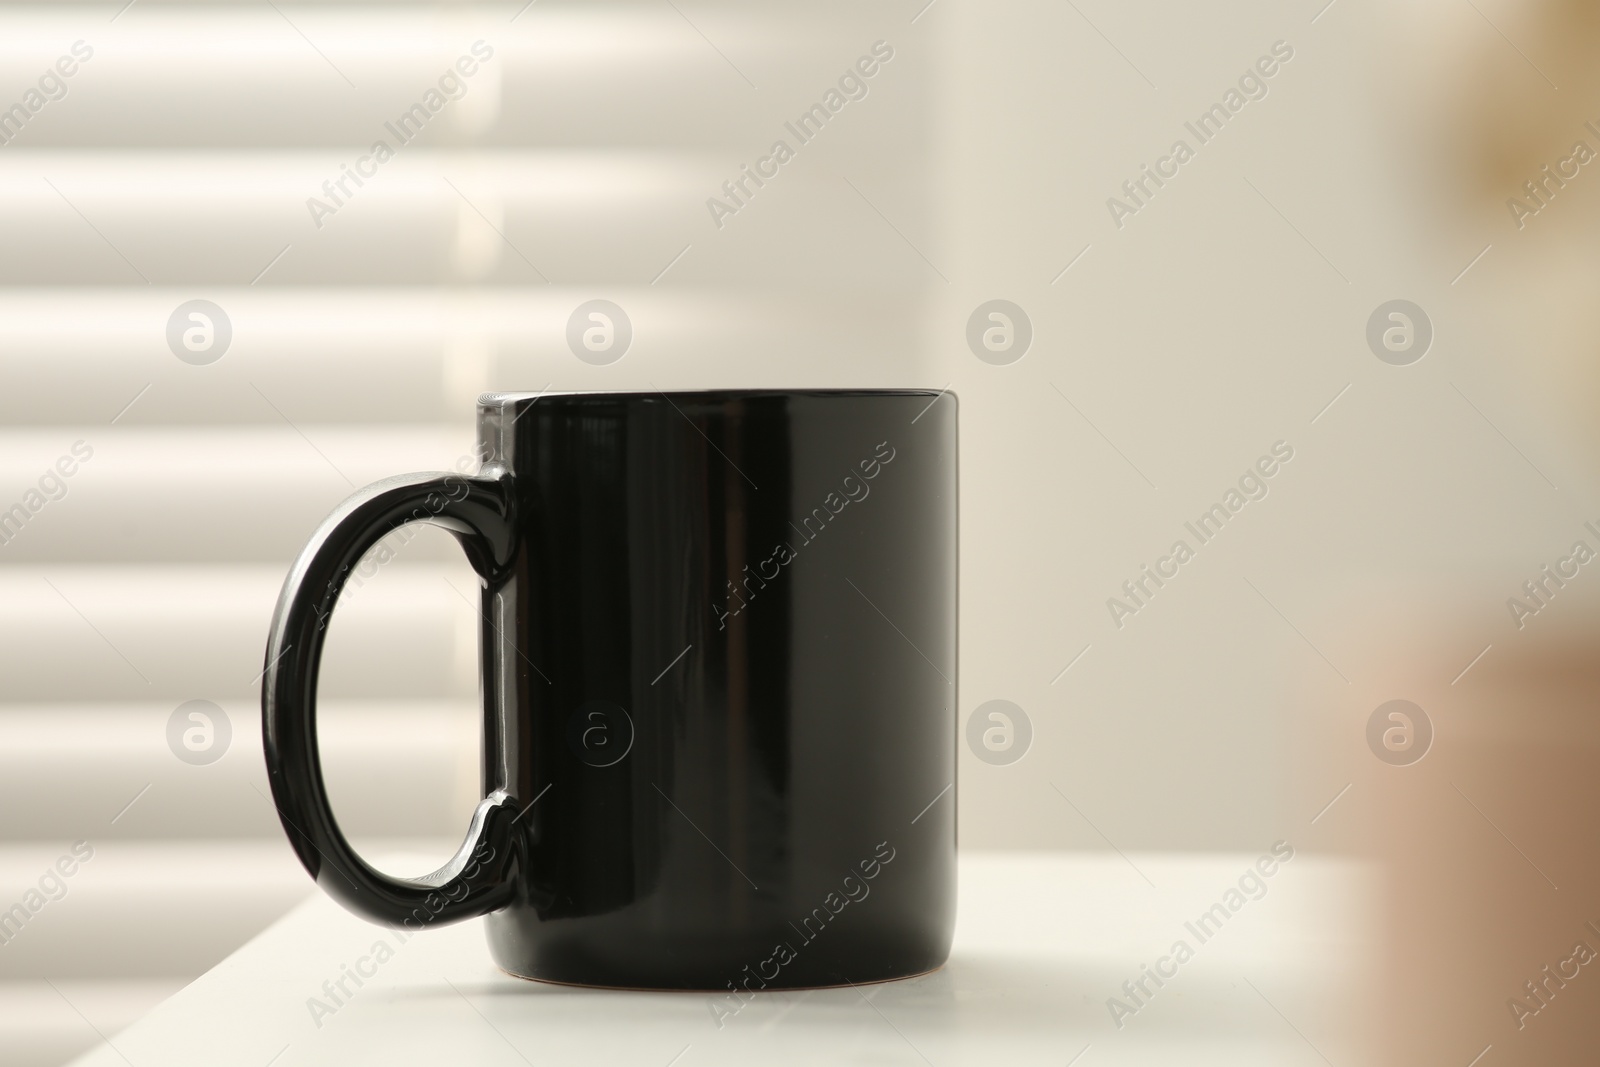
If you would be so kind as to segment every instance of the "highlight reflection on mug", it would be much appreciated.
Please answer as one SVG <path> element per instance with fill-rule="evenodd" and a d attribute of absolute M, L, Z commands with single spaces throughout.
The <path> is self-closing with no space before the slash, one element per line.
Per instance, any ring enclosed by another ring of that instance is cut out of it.
<path fill-rule="evenodd" d="M 231 723 L 225 711 L 215 703 L 205 700 L 190 700 L 176 707 L 169 717 L 166 730 L 168 747 L 180 760 L 193 765 L 207 765 L 222 758 L 231 743 Z"/>
<path fill-rule="evenodd" d="M 991 765 L 1007 765 L 1017 762 L 1024 756 L 1031 745 L 1033 734 L 1031 723 L 1026 713 L 1016 704 L 1007 700 L 995 699 L 984 703 L 974 710 L 967 723 L 966 738 L 969 747 L 977 758 Z"/>
<path fill-rule="evenodd" d="M 569 747 L 579 760 L 592 767 L 609 767 L 619 762 L 629 754 L 634 738 L 633 724 L 627 712 L 621 706 L 605 701 L 588 701 L 579 707 L 568 720 L 567 739 Z"/>

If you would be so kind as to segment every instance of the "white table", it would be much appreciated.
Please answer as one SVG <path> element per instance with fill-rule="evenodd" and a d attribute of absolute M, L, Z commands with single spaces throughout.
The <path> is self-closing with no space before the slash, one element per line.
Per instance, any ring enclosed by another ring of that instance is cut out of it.
<path fill-rule="evenodd" d="M 293 1067 L 354 1064 L 635 1065 L 642 1067 L 778 1064 L 1030 1065 L 1319 1065 L 1372 1063 L 1372 1040 L 1354 1021 L 1372 1017 L 1378 984 L 1373 979 L 1374 882 L 1362 869 L 1346 862 L 1300 854 L 1202 945 L 1184 927 L 1221 898 L 1257 856 L 1061 855 L 1001 853 L 962 856 L 957 938 L 950 962 L 939 972 L 915 979 L 853 989 L 763 994 L 719 1027 L 706 994 L 595 991 L 510 979 L 491 964 L 478 921 L 424 933 L 409 940 L 334 1013 L 315 1020 L 307 1002 L 380 940 L 396 940 L 317 893 L 228 959 L 77 1063 L 97 1067 Z M 1196 954 L 1119 1029 L 1105 1002 L 1182 937 Z"/>

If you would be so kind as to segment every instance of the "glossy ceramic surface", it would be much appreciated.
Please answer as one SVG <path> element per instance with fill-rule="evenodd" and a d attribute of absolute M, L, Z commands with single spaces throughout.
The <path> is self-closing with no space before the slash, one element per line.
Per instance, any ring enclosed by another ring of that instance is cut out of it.
<path fill-rule="evenodd" d="M 286 581 L 267 648 L 263 716 L 269 777 L 289 837 L 319 885 L 359 915 L 412 929 L 487 913 L 491 952 L 507 972 L 551 981 L 646 988 L 790 988 L 899 978 L 938 967 L 948 954 L 955 906 L 956 399 L 948 393 L 908 391 L 490 395 L 479 402 L 480 475 L 404 475 L 357 493 L 316 532 Z M 393 879 L 370 868 L 350 849 L 329 812 L 315 752 L 315 682 L 325 623 L 348 570 L 389 530 L 415 520 L 451 528 L 482 578 L 485 795 L 456 859 L 426 880 Z"/>

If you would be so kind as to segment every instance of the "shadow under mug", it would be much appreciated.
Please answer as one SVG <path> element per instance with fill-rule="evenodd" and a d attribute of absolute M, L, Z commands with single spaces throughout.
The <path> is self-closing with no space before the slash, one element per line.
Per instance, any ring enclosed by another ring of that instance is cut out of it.
<path fill-rule="evenodd" d="M 493 959 L 512 975 L 581 985 L 726 991 L 840 985 L 905 977 L 938 968 L 949 955 L 955 908 L 957 401 L 948 391 L 856 390 L 484 395 L 478 403 L 479 474 L 412 474 L 384 480 L 353 495 L 316 530 L 289 572 L 271 625 L 262 692 L 264 746 L 272 793 L 291 844 L 320 887 L 361 917 L 411 931 L 485 914 Z M 433 875 L 405 880 L 376 871 L 353 851 L 330 810 L 318 756 L 315 690 L 326 627 L 349 571 L 387 534 L 414 521 L 452 531 L 481 581 L 484 794 L 459 852 Z"/>

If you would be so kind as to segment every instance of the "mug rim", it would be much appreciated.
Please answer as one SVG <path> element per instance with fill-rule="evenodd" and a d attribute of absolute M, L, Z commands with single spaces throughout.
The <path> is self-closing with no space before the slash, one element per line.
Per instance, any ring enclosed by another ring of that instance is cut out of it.
<path fill-rule="evenodd" d="M 486 392 L 478 396 L 477 407 L 484 411 L 501 410 L 547 398 L 647 399 L 657 397 L 711 400 L 720 399 L 747 399 L 769 397 L 902 397 L 926 396 L 936 398 L 947 395 L 959 401 L 954 389 L 911 388 L 771 388 L 672 390 L 584 390 L 508 391 Z"/>

